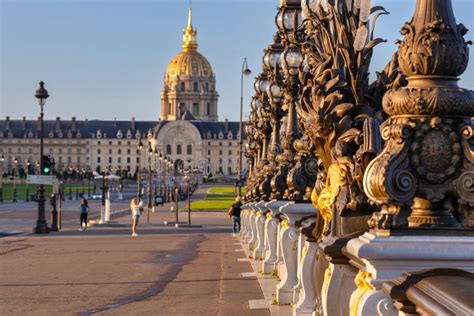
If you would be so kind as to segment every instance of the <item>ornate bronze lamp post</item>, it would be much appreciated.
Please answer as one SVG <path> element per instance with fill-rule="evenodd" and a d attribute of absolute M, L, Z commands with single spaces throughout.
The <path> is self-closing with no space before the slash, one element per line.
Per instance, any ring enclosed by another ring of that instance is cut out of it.
<path fill-rule="evenodd" d="M 152 164 L 151 160 L 153 156 L 153 152 L 152 145 L 149 141 L 148 144 L 148 171 L 149 175 L 148 188 L 148 201 L 147 220 L 147 224 L 149 224 L 150 218 L 150 213 L 153 206 L 152 201 L 152 193 L 153 195 L 152 186 Z"/>
<path fill-rule="evenodd" d="M 44 82 L 42 81 L 38 84 L 40 84 L 40 88 L 36 91 L 35 96 L 38 100 L 40 107 L 40 170 L 40 174 L 43 174 L 42 165 L 43 167 L 43 136 L 44 132 L 43 127 L 44 112 L 43 110 L 46 100 L 49 96 L 48 91 L 44 87 Z M 45 206 L 44 185 L 40 183 L 39 187 L 37 197 L 38 195 L 38 217 L 34 233 L 38 234 L 42 234 L 49 233 L 49 229 L 46 222 L 45 213 Z"/>
<path fill-rule="evenodd" d="M 474 173 L 473 147 L 474 113 L 474 92 L 458 87 L 457 80 L 467 67 L 469 57 L 468 44 L 464 39 L 467 29 L 461 24 L 456 24 L 450 0 L 417 0 L 413 19 L 402 27 L 401 34 L 405 36 L 404 41 L 399 41 L 398 62 L 401 70 L 407 77 L 409 86 L 403 87 L 395 86 L 384 95 L 383 108 L 390 117 L 384 124 L 382 134 L 385 140 L 385 149 L 369 166 L 364 178 L 364 189 L 371 200 L 381 206 L 381 211 L 374 214 L 370 222 L 371 228 L 388 229 L 408 227 L 450 227 L 462 225 L 463 217 L 471 215 L 474 205 L 473 183 Z"/>

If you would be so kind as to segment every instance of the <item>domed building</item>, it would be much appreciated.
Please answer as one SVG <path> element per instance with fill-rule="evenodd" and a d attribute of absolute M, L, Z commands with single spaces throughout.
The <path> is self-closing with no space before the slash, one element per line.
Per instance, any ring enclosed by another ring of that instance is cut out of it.
<path fill-rule="evenodd" d="M 163 88 L 161 95 L 160 120 L 137 121 L 133 118 L 129 121 L 78 120 L 74 117 L 70 120 L 63 120 L 59 117 L 54 120 L 44 122 L 45 152 L 54 157 L 59 172 L 71 170 L 124 170 L 133 175 L 139 169 L 148 169 L 148 154 L 149 146 L 173 160 L 176 166 L 187 168 L 198 168 L 203 175 L 236 175 L 239 156 L 239 122 L 218 121 L 218 94 L 216 90 L 216 77 L 208 60 L 198 52 L 197 32 L 192 23 L 192 8 L 188 13 L 188 21 L 183 37 L 182 51 L 171 60 L 164 75 Z M 0 120 L 0 157 L 4 157 L 4 162 L 0 164 L 0 173 L 30 168 L 25 161 L 33 162 L 39 158 L 39 122 L 35 120 L 12 120 L 7 116 L 5 120 Z M 143 144 L 143 150 L 136 150 L 139 139 Z"/>
<path fill-rule="evenodd" d="M 207 59 L 197 51 L 198 45 L 196 38 L 197 34 L 197 30 L 193 28 L 192 21 L 192 10 L 190 7 L 188 15 L 188 25 L 184 30 L 182 50 L 179 54 L 175 56 L 169 64 L 164 76 L 164 87 L 161 93 L 161 109 L 160 120 L 177 120 L 188 110 L 196 119 L 204 121 L 218 121 L 218 115 L 217 109 L 218 95 L 216 88 L 216 79 L 211 66 Z"/>

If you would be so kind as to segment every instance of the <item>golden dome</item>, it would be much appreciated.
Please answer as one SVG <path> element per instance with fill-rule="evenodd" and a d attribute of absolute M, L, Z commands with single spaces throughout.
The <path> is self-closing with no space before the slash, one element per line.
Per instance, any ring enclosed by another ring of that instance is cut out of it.
<path fill-rule="evenodd" d="M 183 31 L 183 46 L 182 44 L 183 51 L 173 58 L 173 59 L 169 64 L 165 75 L 168 79 L 177 76 L 207 77 L 212 77 L 213 75 L 212 69 L 209 63 L 205 57 L 199 53 L 197 51 L 198 44 L 196 39 L 197 31 L 192 24 L 192 8 L 189 8 L 188 15 L 188 22 L 187 26 Z"/>
<path fill-rule="evenodd" d="M 213 72 L 210 64 L 206 58 L 202 55 L 196 51 L 189 50 L 181 52 L 176 56 L 173 59 L 169 64 L 166 71 L 166 77 L 171 78 L 177 76 L 209 77 L 213 77 Z"/>

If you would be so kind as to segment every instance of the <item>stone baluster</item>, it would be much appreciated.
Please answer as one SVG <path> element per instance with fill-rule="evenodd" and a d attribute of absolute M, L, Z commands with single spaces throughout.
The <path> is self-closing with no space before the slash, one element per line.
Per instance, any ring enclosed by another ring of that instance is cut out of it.
<path fill-rule="evenodd" d="M 280 212 L 286 216 L 287 220 L 281 233 L 281 245 L 283 260 L 285 266 L 286 274 L 281 280 L 277 287 L 277 300 L 279 305 L 285 305 L 293 303 L 294 294 L 295 288 L 298 284 L 298 245 L 300 232 L 296 225 L 298 221 L 300 221 L 305 217 L 315 215 L 316 211 L 314 207 L 307 207 L 311 204 L 296 203 L 290 202 L 280 208 Z"/>
<path fill-rule="evenodd" d="M 266 202 L 265 201 L 261 201 L 257 203 L 256 202 L 255 206 L 258 210 L 256 214 L 255 222 L 257 238 L 256 246 L 253 252 L 253 257 L 254 255 L 255 260 L 262 260 L 264 255 L 265 247 L 265 224 L 266 214 L 267 210 L 265 206 Z"/>
<path fill-rule="evenodd" d="M 253 203 L 250 210 L 249 211 L 250 213 L 248 217 L 249 231 L 249 235 L 248 250 L 251 254 L 255 248 L 257 240 L 256 224 L 255 222 L 257 209 Z"/>
<path fill-rule="evenodd" d="M 278 261 L 278 233 L 279 221 L 277 217 L 276 217 L 279 213 L 279 208 L 287 203 L 287 201 L 281 201 L 273 200 L 265 204 L 268 210 L 266 223 L 265 224 L 265 242 L 266 248 L 265 258 L 262 264 L 262 272 L 265 274 L 274 274 L 275 272 L 276 265 Z"/>

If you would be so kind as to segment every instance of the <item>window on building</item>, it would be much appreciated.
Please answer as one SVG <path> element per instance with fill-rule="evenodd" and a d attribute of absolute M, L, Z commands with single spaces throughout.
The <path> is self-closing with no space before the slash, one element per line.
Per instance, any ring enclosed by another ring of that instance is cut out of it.
<path fill-rule="evenodd" d="M 109 149 L 108 153 L 111 154 L 112 154 L 112 149 Z"/>
<path fill-rule="evenodd" d="M 139 157 L 136 158 L 136 163 L 139 163 Z"/>
<path fill-rule="evenodd" d="M 97 154 L 101 154 L 101 149 L 97 149 Z"/>
<path fill-rule="evenodd" d="M 121 145 L 121 141 L 118 141 L 118 145 L 120 146 Z"/>
<path fill-rule="evenodd" d="M 131 161 L 130 157 L 127 157 L 127 163 L 130 163 Z"/>
<path fill-rule="evenodd" d="M 188 144 L 187 147 L 187 154 L 190 155 L 192 154 L 192 145 Z"/>
<path fill-rule="evenodd" d="M 211 112 L 211 108 L 210 103 L 207 103 L 207 113 L 206 111 L 207 115 L 208 115 L 212 114 L 209 112 Z"/>
<path fill-rule="evenodd" d="M 172 152 L 171 145 L 169 144 L 167 145 L 166 146 L 166 154 L 168 155 L 172 154 Z"/>
<path fill-rule="evenodd" d="M 229 150 L 228 153 L 230 155 L 232 155 L 232 150 Z"/>
<path fill-rule="evenodd" d="M 182 153 L 182 146 L 179 144 L 178 143 L 176 151 L 177 155 L 181 155 Z"/>
<path fill-rule="evenodd" d="M 219 155 L 222 155 L 223 152 L 221 151 L 223 150 L 219 150 Z"/>
<path fill-rule="evenodd" d="M 120 156 L 121 153 L 121 149 L 118 149 L 118 153 Z"/>
<path fill-rule="evenodd" d="M 205 84 L 205 90 L 206 92 L 209 91 L 209 84 L 207 81 Z"/>
<path fill-rule="evenodd" d="M 108 157 L 108 162 L 111 163 L 112 163 L 112 157 Z"/>
<path fill-rule="evenodd" d="M 101 141 L 97 141 L 97 144 L 100 145 L 101 143 Z"/>
<path fill-rule="evenodd" d="M 227 170 L 229 175 L 233 174 L 232 173 L 232 169 L 229 165 L 227 169 L 229 170 Z"/>
<path fill-rule="evenodd" d="M 181 91 L 185 91 L 185 84 L 186 83 L 182 82 L 180 84 L 180 89 Z"/>
<path fill-rule="evenodd" d="M 208 155 L 211 155 L 211 150 L 208 150 Z"/>
<path fill-rule="evenodd" d="M 71 148 L 68 148 L 67 150 L 67 154 L 71 154 L 72 152 Z"/>
<path fill-rule="evenodd" d="M 194 92 L 198 92 L 198 83 L 196 82 L 194 82 L 193 87 Z"/>
<path fill-rule="evenodd" d="M 118 157 L 117 160 L 118 163 L 121 163 L 121 157 Z"/>
<path fill-rule="evenodd" d="M 231 146 L 232 146 L 232 142 L 229 142 L 228 145 Z"/>
<path fill-rule="evenodd" d="M 72 160 L 71 156 L 68 156 L 67 158 L 67 162 L 70 163 L 72 162 Z"/>
<path fill-rule="evenodd" d="M 219 142 L 219 146 L 222 147 L 223 145 L 223 143 L 221 142 Z"/>
<path fill-rule="evenodd" d="M 127 145 L 130 146 L 131 144 L 131 142 L 129 141 L 127 141 Z"/>
<path fill-rule="evenodd" d="M 81 162 L 81 157 L 79 157 L 81 156 L 77 157 L 77 163 L 80 164 Z"/>
<path fill-rule="evenodd" d="M 211 142 L 208 142 L 208 146 L 211 146 Z"/>
<path fill-rule="evenodd" d="M 129 149 L 127 149 L 127 154 L 130 155 L 131 154 L 131 150 Z"/>
<path fill-rule="evenodd" d="M 192 114 L 196 116 L 199 116 L 199 104 L 197 103 L 193 103 Z"/>
<path fill-rule="evenodd" d="M 109 141 L 109 145 L 112 145 L 112 141 Z"/>

